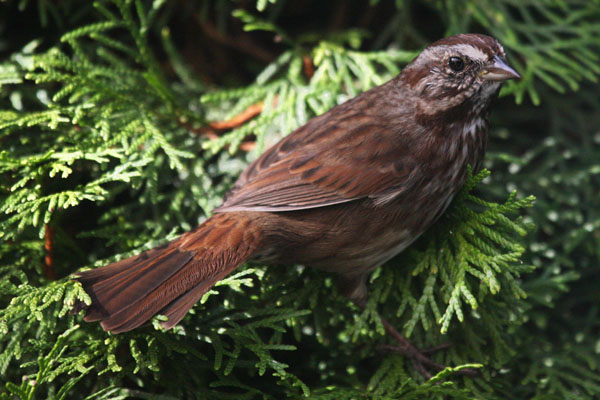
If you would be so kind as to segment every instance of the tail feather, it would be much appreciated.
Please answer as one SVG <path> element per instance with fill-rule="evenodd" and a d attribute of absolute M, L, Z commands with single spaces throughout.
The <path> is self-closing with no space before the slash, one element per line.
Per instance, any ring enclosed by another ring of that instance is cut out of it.
<path fill-rule="evenodd" d="M 94 297 L 100 301 L 94 303 L 86 315 L 85 321 L 90 322 L 104 319 L 106 315 L 112 315 L 144 299 L 159 287 L 162 282 L 168 279 L 188 264 L 193 257 L 192 252 L 181 252 L 177 250 L 175 241 L 162 253 L 156 254 L 141 261 L 133 260 L 128 269 L 99 281 L 89 286 Z M 130 304 L 124 307 L 123 300 Z"/>
<path fill-rule="evenodd" d="M 187 312 L 194 304 L 198 302 L 203 295 L 217 282 L 225 276 L 219 277 L 213 281 L 208 281 L 192 289 L 172 302 L 161 311 L 161 314 L 165 315 L 168 319 L 160 324 L 166 329 L 169 329 L 176 325 L 187 313 Z"/>
<path fill-rule="evenodd" d="M 92 299 L 92 305 L 88 308 L 85 318 L 86 322 L 100 321 L 104 329 L 116 333 L 128 331 L 143 324 L 157 313 L 165 314 L 169 319 L 162 325 L 166 328 L 170 328 L 179 322 L 204 293 L 257 251 L 261 239 L 260 230 L 255 229 L 251 219 L 240 213 L 223 213 L 216 215 L 193 231 L 187 233 L 167 244 L 134 257 L 94 270 L 79 273 L 75 279 L 79 281 Z"/>

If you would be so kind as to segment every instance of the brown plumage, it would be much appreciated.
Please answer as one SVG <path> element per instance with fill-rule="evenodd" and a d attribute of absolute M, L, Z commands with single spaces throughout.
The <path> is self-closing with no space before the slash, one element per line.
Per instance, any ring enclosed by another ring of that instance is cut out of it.
<path fill-rule="evenodd" d="M 174 326 L 200 298 L 211 287 L 254 253 L 261 243 L 260 230 L 254 229 L 253 220 L 243 214 L 223 213 L 215 216 L 205 223 L 171 242 L 141 254 L 112 264 L 105 267 L 79 273 L 77 279 L 84 287 L 92 299 L 92 305 L 88 308 L 85 318 L 87 322 L 100 321 L 104 329 L 116 333 L 127 331 L 138 327 L 160 311 L 169 318 L 163 325 L 167 328 Z"/>
<path fill-rule="evenodd" d="M 244 171 L 214 216 L 198 227 L 167 244 L 137 256 L 92 271 L 80 272 L 77 278 L 94 301 L 87 311 L 86 321 L 100 321 L 105 330 L 123 332 L 136 328 L 158 312 L 170 318 L 163 325 L 168 328 L 176 324 L 208 289 L 246 260 L 252 258 L 286 264 L 299 263 L 340 274 L 341 291 L 358 304 L 363 304 L 366 297 L 365 279 L 369 272 L 403 250 L 439 218 L 463 183 L 468 163 L 478 170 L 484 156 L 489 106 L 504 79 L 518 78 L 518 74 L 506 64 L 504 51 L 495 39 L 482 35 L 467 34 L 445 38 L 429 46 L 394 79 L 384 85 L 376 87 L 313 119 L 269 149 Z"/>

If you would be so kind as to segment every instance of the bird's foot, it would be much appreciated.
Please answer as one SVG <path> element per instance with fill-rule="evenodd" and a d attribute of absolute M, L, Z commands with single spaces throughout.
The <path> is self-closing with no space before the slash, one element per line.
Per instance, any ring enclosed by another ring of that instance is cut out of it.
<path fill-rule="evenodd" d="M 410 359 L 415 369 L 427 379 L 432 378 L 431 370 L 441 371 L 447 367 L 432 360 L 425 355 L 451 347 L 450 342 L 427 349 L 419 349 L 412 344 L 383 318 L 381 320 L 386 332 L 397 342 L 397 345 L 387 345 L 380 347 L 385 350 L 399 353 Z M 477 374 L 477 370 L 467 368 L 454 372 L 457 374 L 469 376 L 473 376 Z"/>

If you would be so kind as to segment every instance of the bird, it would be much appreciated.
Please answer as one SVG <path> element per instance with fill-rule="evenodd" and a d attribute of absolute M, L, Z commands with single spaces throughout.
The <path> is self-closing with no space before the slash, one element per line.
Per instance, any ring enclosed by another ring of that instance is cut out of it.
<path fill-rule="evenodd" d="M 245 169 L 212 216 L 194 229 L 165 244 L 135 256 L 95 269 L 79 272 L 74 276 L 92 300 L 83 319 L 88 322 L 99 321 L 103 329 L 115 333 L 130 331 L 142 325 L 158 313 L 168 318 L 160 323 L 166 329 L 174 327 L 212 286 L 248 260 L 256 260 L 269 264 L 299 264 L 327 271 L 336 276 L 340 292 L 360 307 L 365 307 L 368 292 L 366 283 L 370 272 L 404 250 L 440 218 L 464 182 L 469 166 L 476 172 L 481 168 L 487 142 L 488 119 L 491 107 L 503 82 L 521 77 L 507 62 L 505 51 L 497 39 L 487 35 L 470 33 L 445 37 L 427 46 L 396 77 L 353 98 L 308 121 L 268 149 Z M 386 330 L 422 372 L 423 364 L 441 368 L 413 346 L 383 319 Z"/>

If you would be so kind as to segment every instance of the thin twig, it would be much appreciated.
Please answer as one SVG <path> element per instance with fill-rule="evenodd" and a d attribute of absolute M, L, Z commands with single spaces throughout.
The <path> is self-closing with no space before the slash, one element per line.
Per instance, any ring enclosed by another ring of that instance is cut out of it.
<path fill-rule="evenodd" d="M 44 261 L 43 270 L 44 276 L 50 280 L 56 280 L 56 273 L 54 267 L 53 253 L 54 235 L 54 229 L 55 228 L 46 223 L 45 228 L 45 246 L 46 253 Z"/>
<path fill-rule="evenodd" d="M 188 123 L 179 119 L 178 120 L 179 125 L 189 131 L 206 137 L 210 140 L 214 140 L 218 138 L 220 134 L 224 131 L 236 128 L 240 126 L 261 113 L 264 107 L 264 102 L 258 102 L 248 107 L 239 114 L 228 120 L 222 121 L 213 121 L 206 126 L 198 127 L 200 128 L 193 127 Z M 251 151 L 256 145 L 254 141 L 246 141 L 240 144 L 239 149 L 245 152 Z"/>
<path fill-rule="evenodd" d="M 262 61 L 269 63 L 275 59 L 275 54 L 257 45 L 249 39 L 247 35 L 239 35 L 235 37 L 231 37 L 218 31 L 217 28 L 207 21 L 200 21 L 199 24 L 204 34 L 210 38 L 220 43 L 231 47 L 239 51 L 250 55 Z"/>
<path fill-rule="evenodd" d="M 310 80 L 314 74 L 315 70 L 313 62 L 310 56 L 308 55 L 303 55 L 302 59 L 303 63 L 303 69 L 304 73 L 309 81 L 311 81 Z"/>
<path fill-rule="evenodd" d="M 224 121 L 217 121 L 209 123 L 210 127 L 216 130 L 225 130 L 232 129 L 238 127 L 242 125 L 249 120 L 253 118 L 262 112 L 264 105 L 263 101 L 251 105 L 239 114 L 228 120 Z"/>

